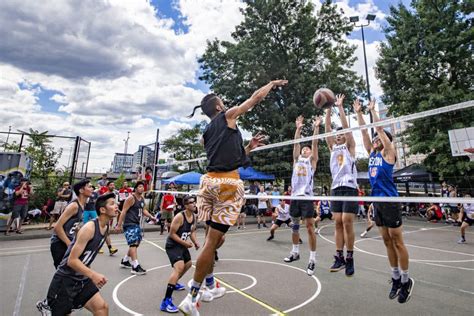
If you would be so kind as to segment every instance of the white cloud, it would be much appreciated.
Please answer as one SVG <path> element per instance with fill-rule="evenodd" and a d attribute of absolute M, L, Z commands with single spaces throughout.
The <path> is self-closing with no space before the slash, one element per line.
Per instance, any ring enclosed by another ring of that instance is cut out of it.
<path fill-rule="evenodd" d="M 386 14 L 378 8 L 374 1 L 375 0 L 366 0 L 357 4 L 354 6 L 349 6 L 349 0 L 341 0 L 333 2 L 344 11 L 344 16 L 348 17 L 355 16 L 359 16 L 361 22 L 365 24 L 367 15 L 370 14 L 375 14 L 376 16 L 375 21 L 371 22 L 367 28 L 371 28 L 375 30 L 381 30 L 381 22 L 385 20 Z"/>

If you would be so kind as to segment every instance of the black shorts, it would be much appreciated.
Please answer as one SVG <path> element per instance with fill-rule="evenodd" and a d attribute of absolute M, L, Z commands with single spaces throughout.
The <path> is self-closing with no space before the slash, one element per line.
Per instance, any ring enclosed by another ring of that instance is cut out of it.
<path fill-rule="evenodd" d="M 310 218 L 314 217 L 315 212 L 314 208 L 313 201 L 305 200 L 292 200 L 290 206 L 290 216 L 296 218 Z"/>
<path fill-rule="evenodd" d="M 276 225 L 280 227 L 283 223 L 287 224 L 288 226 L 291 222 L 291 219 L 286 219 L 288 220 L 283 221 L 279 219 L 276 219 L 275 224 Z"/>
<path fill-rule="evenodd" d="M 190 262 L 191 258 L 191 257 L 188 249 L 184 247 L 180 246 L 176 246 L 172 247 L 166 247 L 166 252 L 170 261 L 170 262 L 173 267 L 175 263 L 179 261 L 184 261 L 184 263 Z"/>
<path fill-rule="evenodd" d="M 400 203 L 380 203 L 373 202 L 374 210 L 374 217 L 376 225 L 391 228 L 399 228 L 402 224 L 402 209 Z"/>
<path fill-rule="evenodd" d="M 320 216 L 320 220 L 322 221 L 327 218 L 328 219 L 332 220 L 333 215 L 332 214 L 330 211 L 329 213 L 325 214 L 326 213 L 322 213 Z"/>
<path fill-rule="evenodd" d="M 470 226 L 472 226 L 474 223 L 474 219 L 472 219 L 468 217 L 465 215 L 463 221 L 464 222 L 468 224 Z"/>
<path fill-rule="evenodd" d="M 258 209 L 257 214 L 257 216 L 264 216 L 266 214 L 267 210 L 267 208 L 263 209 Z"/>
<path fill-rule="evenodd" d="M 358 214 L 358 201 L 331 201 L 331 212 L 344 213 L 349 213 Z M 358 193 L 357 189 L 349 187 L 341 186 L 331 190 L 331 196 L 353 196 L 357 197 Z"/>
<path fill-rule="evenodd" d="M 51 243 L 50 248 L 53 259 L 53 263 L 55 267 L 56 270 L 57 268 L 61 262 L 67 250 L 67 246 L 61 241 L 56 241 Z"/>
<path fill-rule="evenodd" d="M 55 274 L 50 285 L 47 296 L 47 301 L 52 311 L 52 315 L 65 315 L 69 314 L 74 310 L 83 308 L 86 304 L 99 290 L 95 284 L 89 279 L 82 281 L 77 281 L 70 278 Z"/>

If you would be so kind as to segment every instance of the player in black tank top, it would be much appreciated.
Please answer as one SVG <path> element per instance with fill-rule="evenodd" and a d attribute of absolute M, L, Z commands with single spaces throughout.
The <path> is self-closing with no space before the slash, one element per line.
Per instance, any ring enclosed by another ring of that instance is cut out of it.
<path fill-rule="evenodd" d="M 115 231 L 119 232 L 123 230 L 129 249 L 127 253 L 121 261 L 120 266 L 123 268 L 130 268 L 132 274 L 138 275 L 142 275 L 146 273 L 146 270 L 142 268 L 138 261 L 138 256 L 137 251 L 142 239 L 142 231 L 141 224 L 143 215 L 147 217 L 154 222 L 156 222 L 156 220 L 148 211 L 145 207 L 145 204 L 143 196 L 144 188 L 144 184 L 142 181 L 138 181 L 135 185 L 133 194 L 127 198 L 124 204 L 123 209 L 118 221 Z"/>
<path fill-rule="evenodd" d="M 69 314 L 74 310 L 79 309 L 84 307 L 95 315 L 108 315 L 108 305 L 99 293 L 99 289 L 103 287 L 108 281 L 105 276 L 91 269 L 90 266 L 104 242 L 108 234 L 109 227 L 108 225 L 109 221 L 118 215 L 118 206 L 115 201 L 115 196 L 113 193 L 100 196 L 96 203 L 96 210 L 99 215 L 98 218 L 85 224 L 79 231 L 77 235 L 69 246 L 63 259 L 51 282 L 46 299 L 37 303 L 37 308 L 44 315 L 50 313 L 53 315 L 64 315 Z"/>
<path fill-rule="evenodd" d="M 197 251 L 200 247 L 196 239 L 195 228 L 196 230 L 196 218 L 195 214 L 196 208 L 196 202 L 195 197 L 187 195 L 183 199 L 184 211 L 175 216 L 171 224 L 169 236 L 166 241 L 166 251 L 173 269 L 169 278 L 165 296 L 161 304 L 160 309 L 167 312 L 174 313 L 178 311 L 178 310 L 172 301 L 172 294 L 174 290 L 184 290 L 185 286 L 178 283 L 178 281 L 192 265 L 191 257 L 188 248 L 192 248 L 194 246 Z M 187 240 L 189 236 L 191 241 Z"/>
<path fill-rule="evenodd" d="M 73 189 L 77 197 L 77 199 L 69 204 L 61 215 L 56 224 L 51 240 L 51 244 L 50 248 L 55 268 L 59 265 L 69 245 L 79 229 L 83 219 L 83 210 L 88 198 L 92 195 L 93 190 L 89 180 L 85 179 L 74 184 Z"/>

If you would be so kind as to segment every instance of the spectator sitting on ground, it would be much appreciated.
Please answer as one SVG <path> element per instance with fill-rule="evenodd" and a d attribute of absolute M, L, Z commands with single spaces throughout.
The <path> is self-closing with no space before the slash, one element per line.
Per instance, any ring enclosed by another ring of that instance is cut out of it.
<path fill-rule="evenodd" d="M 440 207 L 439 204 L 435 203 L 431 203 L 429 207 L 427 208 L 426 213 L 426 217 L 428 221 L 432 222 L 436 222 L 441 220 L 443 215 Z"/>

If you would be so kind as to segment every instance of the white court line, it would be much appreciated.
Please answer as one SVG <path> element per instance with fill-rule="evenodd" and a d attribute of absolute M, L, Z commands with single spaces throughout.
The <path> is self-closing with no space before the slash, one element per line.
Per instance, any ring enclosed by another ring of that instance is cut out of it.
<path fill-rule="evenodd" d="M 288 313 L 292 311 L 296 310 L 308 304 L 319 296 L 322 287 L 320 282 L 318 278 L 314 275 L 310 278 L 314 279 L 317 284 L 317 289 L 315 293 L 308 299 L 304 302 L 298 305 L 284 311 L 282 312 L 284 313 Z M 269 261 L 250 259 L 220 259 L 220 261 L 233 261 L 254 262 L 265 263 L 283 266 L 297 270 L 306 274 L 308 273 L 304 270 L 300 268 L 280 263 Z M 144 239 L 145 242 L 147 242 L 164 251 L 167 251 L 158 245 L 152 242 L 150 242 Z"/>
<path fill-rule="evenodd" d="M 439 263 L 451 263 L 466 262 L 470 262 L 474 261 L 474 260 L 450 260 L 446 261 L 440 260 L 434 260 L 414 259 L 410 259 L 410 263 L 411 262 L 447 268 L 462 270 L 470 271 L 474 271 L 474 269 L 462 267 L 445 265 Z M 360 248 L 356 246 L 357 243 L 366 240 L 377 240 L 381 241 L 380 237 L 375 237 L 364 239 L 360 239 L 355 241 L 354 245 L 354 249 L 366 254 L 383 258 L 387 258 L 387 255 L 384 255 L 367 251 Z M 328 224 L 318 229 L 318 235 L 324 240 L 332 244 L 336 243 L 332 241 L 322 235 L 321 232 L 322 229 L 333 225 L 335 224 Z M 416 231 L 412 231 L 404 233 L 403 234 L 418 232 L 430 230 L 436 230 L 437 228 L 428 229 L 424 228 Z M 430 250 L 437 251 L 441 251 L 438 249 L 430 248 Z M 471 255 L 464 253 L 460 253 L 458 254 Z"/>
<path fill-rule="evenodd" d="M 240 289 L 240 291 L 245 291 L 253 287 L 257 284 L 257 282 L 256 278 L 251 275 L 243 273 L 237 272 L 215 272 L 212 274 L 217 275 L 238 275 L 245 276 L 251 279 L 252 281 L 251 285 L 248 286 L 244 288 Z M 238 292 L 233 290 L 231 291 L 226 291 L 226 293 L 236 293 Z"/>
<path fill-rule="evenodd" d="M 16 316 L 21 315 L 20 312 L 22 299 L 25 285 L 27 272 L 29 267 L 30 259 L 30 255 L 28 255 L 26 259 L 26 264 L 25 262 L 24 268 L 22 272 L 19 288 L 16 301 L 14 310 L 13 315 Z"/>

